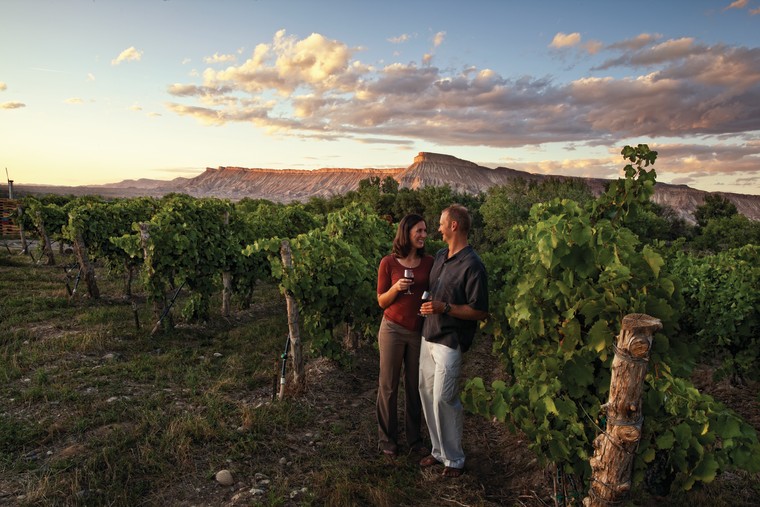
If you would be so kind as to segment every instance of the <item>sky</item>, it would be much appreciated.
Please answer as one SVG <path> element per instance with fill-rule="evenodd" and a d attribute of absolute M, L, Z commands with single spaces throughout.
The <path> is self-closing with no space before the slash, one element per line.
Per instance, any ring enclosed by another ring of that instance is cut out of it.
<path fill-rule="evenodd" d="M 618 178 L 625 163 L 620 154 L 622 147 L 642 143 L 657 151 L 657 181 L 706 190 L 760 195 L 760 0 L 640 0 L 636 2 L 576 0 L 434 0 L 0 0 L 0 165 L 17 184 L 88 185 L 142 178 L 166 180 L 199 175 L 208 167 L 226 166 L 275 169 L 360 168 L 394 168 L 410 166 L 418 152 L 443 153 L 488 167 L 507 167 L 533 173 L 606 178 Z"/>

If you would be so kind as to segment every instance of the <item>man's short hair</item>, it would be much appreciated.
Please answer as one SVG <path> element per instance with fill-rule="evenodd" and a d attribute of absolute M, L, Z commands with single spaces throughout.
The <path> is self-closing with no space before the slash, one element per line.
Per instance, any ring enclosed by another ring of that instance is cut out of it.
<path fill-rule="evenodd" d="M 471 226 L 471 218 L 467 208 L 459 204 L 452 204 L 443 210 L 447 215 L 450 221 L 454 221 L 458 223 L 458 227 L 465 235 L 469 234 Z"/>

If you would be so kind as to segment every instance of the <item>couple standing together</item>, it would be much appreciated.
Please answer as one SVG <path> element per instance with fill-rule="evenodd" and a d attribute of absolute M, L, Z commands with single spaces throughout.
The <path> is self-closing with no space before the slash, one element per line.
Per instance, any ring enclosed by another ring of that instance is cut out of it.
<path fill-rule="evenodd" d="M 421 456 L 420 466 L 444 465 L 443 476 L 460 477 L 466 459 L 462 446 L 463 408 L 459 398 L 459 376 L 462 364 L 462 355 L 471 346 L 478 320 L 486 319 L 488 308 L 487 279 L 484 265 L 468 241 L 471 219 L 467 208 L 455 204 L 442 211 L 438 228 L 447 246 L 431 257 L 423 251 L 428 228 L 422 216 L 414 214 L 406 215 L 399 224 L 393 243 L 392 253 L 381 260 L 378 272 L 377 294 L 379 304 L 384 312 L 378 336 L 380 366 L 377 408 L 379 447 L 386 455 L 395 456 L 398 451 L 398 428 L 397 403 L 399 380 L 403 368 L 405 391 L 405 436 L 411 452 Z M 422 440 L 421 419 L 424 412 L 431 444 L 429 452 Z M 424 290 L 430 291 L 431 300 L 423 303 L 421 297 Z M 404 269 L 413 269 L 414 279 L 404 278 Z"/>

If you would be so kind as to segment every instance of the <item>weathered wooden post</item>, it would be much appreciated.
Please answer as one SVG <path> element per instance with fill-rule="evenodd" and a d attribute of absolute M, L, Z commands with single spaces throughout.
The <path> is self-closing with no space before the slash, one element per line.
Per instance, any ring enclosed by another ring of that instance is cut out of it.
<path fill-rule="evenodd" d="M 73 245 L 74 249 L 81 272 L 83 273 L 85 282 L 87 286 L 89 296 L 94 299 L 99 298 L 99 289 L 96 282 L 95 270 L 92 263 L 90 262 L 87 248 L 81 233 L 77 233 Z"/>
<path fill-rule="evenodd" d="M 27 243 L 23 221 L 24 208 L 19 204 L 18 206 L 17 204 L 18 224 L 20 237 L 22 248 L 20 254 L 24 255 L 29 253 L 29 248 Z"/>
<path fill-rule="evenodd" d="M 663 327 L 659 319 L 643 314 L 630 314 L 623 318 L 621 331 L 618 337 L 612 367 L 609 400 L 603 407 L 607 414 L 607 429 L 594 440 L 594 455 L 591 459 L 592 475 L 588 496 L 583 500 L 584 507 L 600 507 L 620 503 L 630 491 L 633 459 L 640 439 L 643 419 L 642 404 L 643 382 L 647 372 L 649 356 L 654 333 Z"/>
<path fill-rule="evenodd" d="M 221 312 L 224 317 L 229 317 L 231 309 L 232 285 L 232 274 L 226 267 L 222 274 L 222 283 L 223 287 L 222 294 L 222 305 Z M 230 216 L 228 211 L 226 211 L 223 218 L 223 222 L 225 231 L 228 229 Z"/>
<path fill-rule="evenodd" d="M 299 326 L 299 312 L 296 300 L 290 292 L 286 291 L 285 294 L 287 309 L 290 344 L 290 350 L 293 358 L 294 376 L 293 378 L 296 389 L 299 393 L 303 388 L 305 383 L 304 366 Z M 292 269 L 292 254 L 288 240 L 282 240 L 280 252 L 283 265 L 286 272 Z M 281 386 L 279 397 L 281 400 L 284 395 L 284 386 Z"/>
<path fill-rule="evenodd" d="M 155 334 L 163 321 L 166 321 L 166 327 L 173 328 L 174 326 L 172 318 L 168 313 L 166 295 L 162 293 L 160 300 L 154 296 L 153 299 L 153 309 L 154 317 L 158 320 L 151 333 L 151 335 Z M 138 224 L 140 233 L 141 245 L 143 249 L 145 269 L 152 273 L 153 256 L 149 247 L 150 235 L 150 230 L 151 224 L 146 222 L 142 222 Z"/>
<path fill-rule="evenodd" d="M 55 265 L 56 263 L 50 238 L 46 230 L 44 222 L 42 217 L 39 211 L 36 212 L 37 225 L 41 238 L 43 242 L 43 251 L 48 258 L 47 265 Z"/>

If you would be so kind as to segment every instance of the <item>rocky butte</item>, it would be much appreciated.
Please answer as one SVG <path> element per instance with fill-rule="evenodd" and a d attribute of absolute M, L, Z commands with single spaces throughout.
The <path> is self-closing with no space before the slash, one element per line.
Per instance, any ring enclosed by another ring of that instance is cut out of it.
<path fill-rule="evenodd" d="M 538 182 L 548 178 L 570 179 L 574 177 L 540 175 L 503 167 L 489 168 L 448 155 L 421 151 L 407 168 L 375 169 L 327 168 L 313 170 L 271 169 L 230 167 L 208 168 L 198 176 L 191 178 L 178 178 L 170 181 L 152 180 L 128 180 L 113 184 L 84 187 L 54 187 L 18 186 L 19 193 L 40 193 L 99 194 L 105 197 L 149 195 L 158 196 L 171 192 L 180 192 L 199 197 L 214 197 L 238 200 L 245 197 L 266 199 L 278 202 L 305 201 L 314 196 L 329 197 L 357 189 L 360 181 L 373 176 L 384 178 L 389 176 L 398 181 L 400 187 L 416 189 L 428 186 L 448 185 L 456 191 L 474 194 L 487 191 L 493 185 L 504 185 L 516 179 Z M 673 208 L 680 216 L 693 223 L 696 209 L 710 192 L 693 189 L 687 186 L 657 183 L 652 199 L 655 203 Z M 726 198 L 735 204 L 739 212 L 753 220 L 760 220 L 760 195 L 713 192 Z M 595 194 L 601 193 L 608 179 L 574 178 L 584 180 Z"/>

